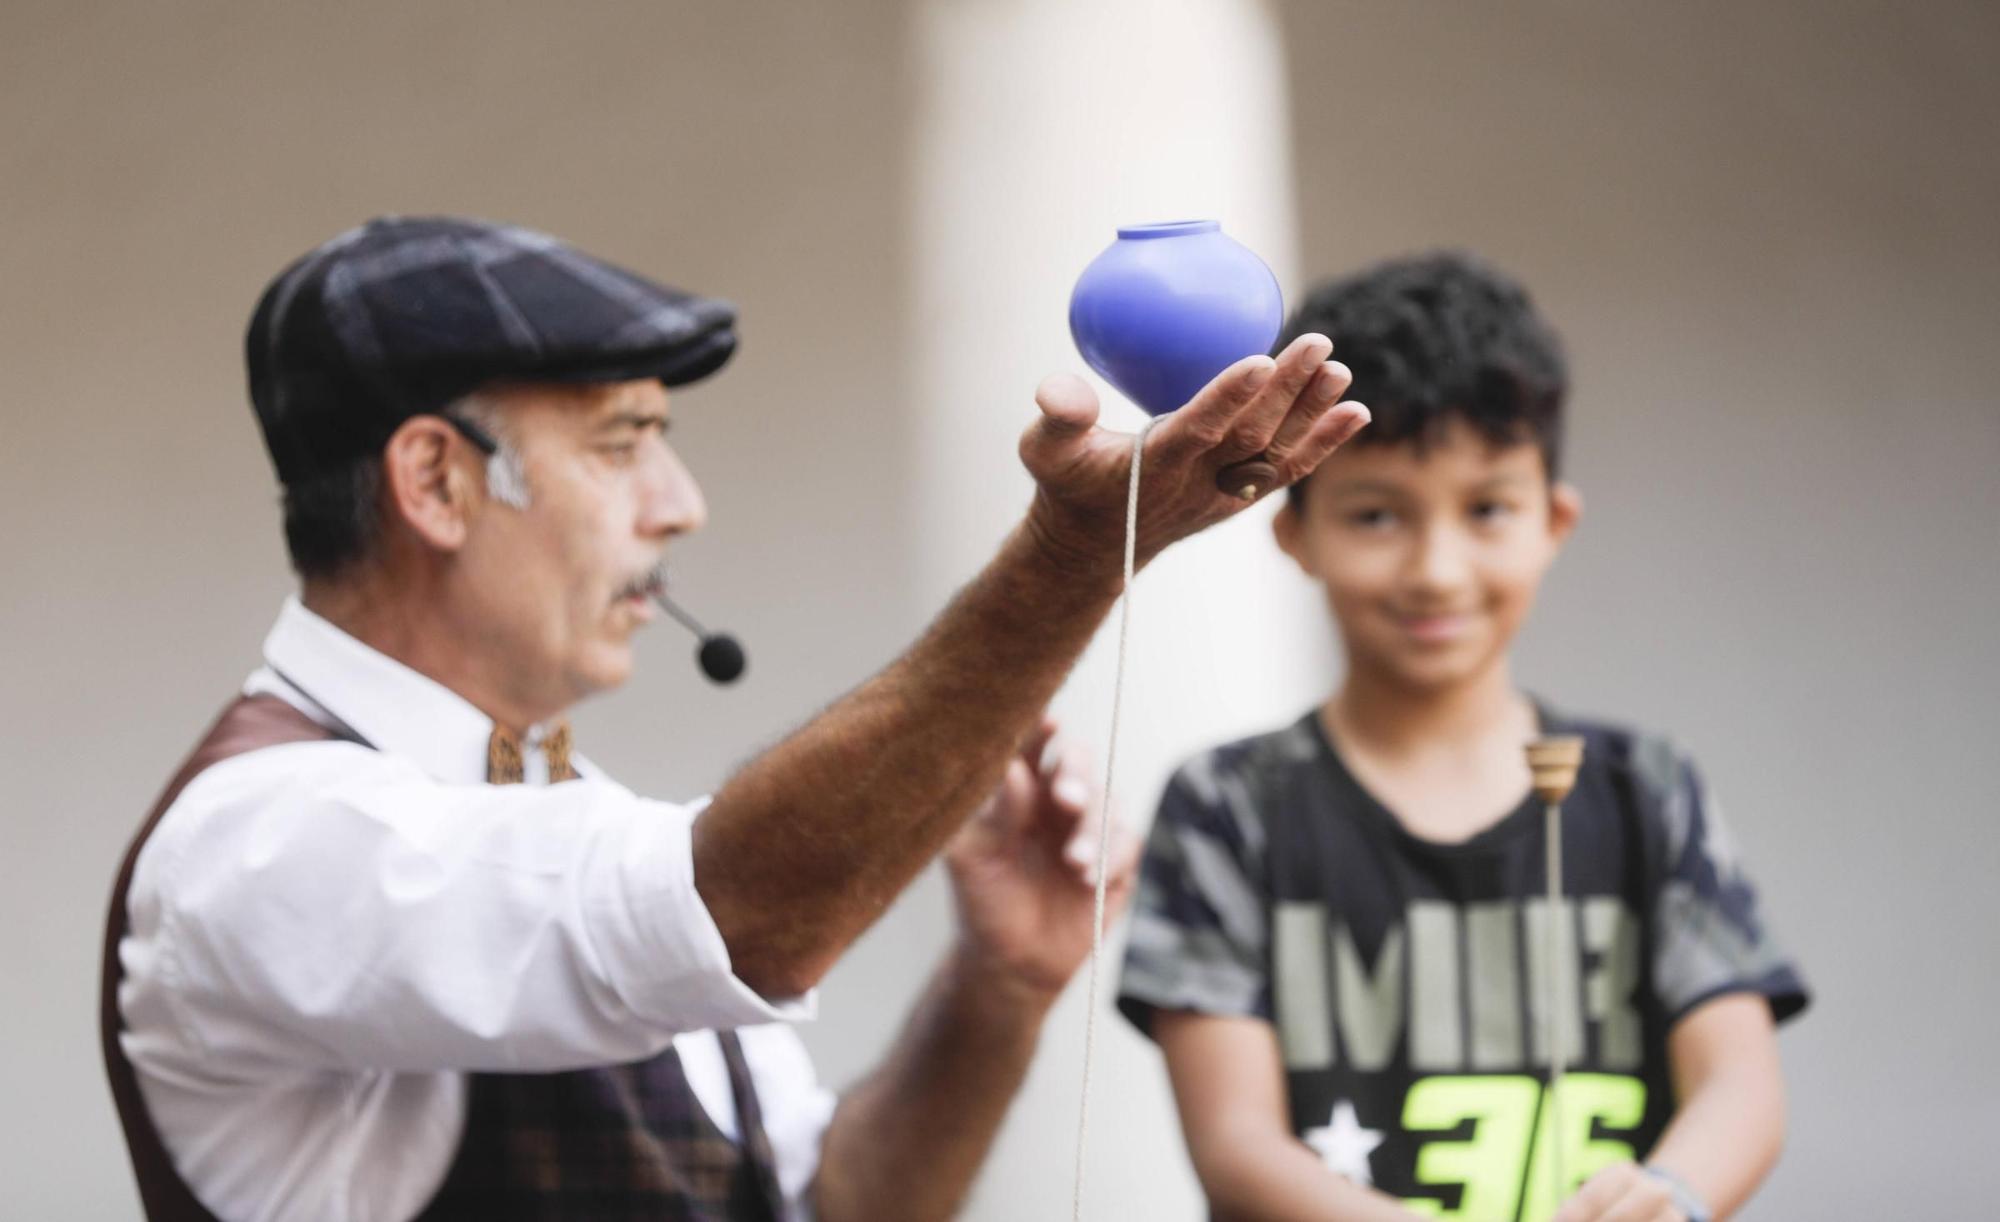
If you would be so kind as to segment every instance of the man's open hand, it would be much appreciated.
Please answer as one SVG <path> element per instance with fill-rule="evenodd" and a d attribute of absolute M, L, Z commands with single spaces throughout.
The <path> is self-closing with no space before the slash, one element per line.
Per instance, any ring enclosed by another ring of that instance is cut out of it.
<path fill-rule="evenodd" d="M 1092 942 L 1098 822 L 1092 815 L 1096 787 L 1083 753 L 1073 745 L 1050 748 L 1057 726 L 1046 718 L 1012 761 L 993 796 L 957 836 L 945 854 L 959 914 L 961 940 L 978 962 L 1051 1003 L 1088 955 Z M 1107 874 L 1106 922 L 1113 920 L 1130 897 L 1138 856 L 1138 839 L 1114 821 Z"/>
<path fill-rule="evenodd" d="M 1234 514 L 1249 502 L 1217 485 L 1217 475 L 1227 466 L 1258 457 L 1276 467 L 1278 488 L 1300 480 L 1369 421 L 1365 406 L 1338 401 L 1352 380 L 1346 366 L 1328 360 L 1333 345 L 1325 336 L 1310 333 L 1295 340 L 1275 359 L 1259 355 L 1235 363 L 1152 431 L 1145 448 L 1136 554 L 1141 564 L 1172 543 Z M 1122 548 L 1132 445 L 1130 435 L 1098 428 L 1098 399 L 1087 384 L 1072 375 L 1055 375 L 1043 381 L 1035 396 L 1042 415 L 1023 433 L 1019 455 L 1039 487 L 1028 524 L 1055 558 L 1084 572 L 1102 572 Z"/>

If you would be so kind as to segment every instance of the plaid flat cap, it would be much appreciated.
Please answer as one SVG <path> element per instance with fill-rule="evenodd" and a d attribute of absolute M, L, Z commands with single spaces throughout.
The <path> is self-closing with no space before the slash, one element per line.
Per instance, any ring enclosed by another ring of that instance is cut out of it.
<path fill-rule="evenodd" d="M 483 384 L 498 380 L 593 382 L 655 377 L 670 387 L 687 384 L 718 370 L 736 349 L 734 306 L 655 283 L 532 230 L 466 219 L 385 217 L 368 222 L 323 244 L 287 268 L 263 291 L 244 340 L 252 403 L 281 482 L 291 485 L 378 453 L 401 422 L 434 411 Z"/>

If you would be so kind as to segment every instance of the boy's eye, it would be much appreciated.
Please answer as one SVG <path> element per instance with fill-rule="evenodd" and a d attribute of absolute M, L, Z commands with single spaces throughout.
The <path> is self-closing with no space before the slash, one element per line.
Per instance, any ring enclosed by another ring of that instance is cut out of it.
<path fill-rule="evenodd" d="M 1346 515 L 1346 520 L 1350 526 L 1366 530 L 1384 529 L 1394 523 L 1394 514 L 1385 507 L 1364 507 L 1350 510 Z"/>
<path fill-rule="evenodd" d="M 1512 506 L 1506 502 L 1498 500 L 1482 500 L 1474 504 L 1471 511 L 1474 518 L 1483 522 L 1498 520 L 1512 512 Z"/>
<path fill-rule="evenodd" d="M 631 461 L 637 455 L 637 443 L 632 441 L 619 442 L 609 443 L 600 447 L 600 452 L 615 461 L 622 463 Z"/>

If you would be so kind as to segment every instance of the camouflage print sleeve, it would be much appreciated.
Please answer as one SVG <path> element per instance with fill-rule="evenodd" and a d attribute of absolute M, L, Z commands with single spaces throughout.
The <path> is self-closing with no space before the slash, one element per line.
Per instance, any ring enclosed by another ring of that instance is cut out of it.
<path fill-rule="evenodd" d="M 1261 837 L 1251 812 L 1225 800 L 1215 755 L 1200 757 L 1179 771 L 1166 788 L 1146 846 L 1120 984 L 1118 1007 L 1142 1032 L 1149 1032 L 1152 1014 L 1162 1008 L 1269 1018 L 1270 1008 L 1266 950 L 1268 911 L 1260 867 Z"/>
<path fill-rule="evenodd" d="M 1640 742 L 1635 762 L 1658 823 L 1652 830 L 1661 852 L 1652 912 L 1654 932 L 1652 967 L 1654 989 L 1671 1022 L 1715 996 L 1736 991 L 1764 994 L 1780 1022 L 1804 1010 L 1810 995 L 1800 972 L 1778 943 L 1760 910 L 1755 888 L 1732 843 L 1720 807 L 1691 761 L 1661 739 Z"/>

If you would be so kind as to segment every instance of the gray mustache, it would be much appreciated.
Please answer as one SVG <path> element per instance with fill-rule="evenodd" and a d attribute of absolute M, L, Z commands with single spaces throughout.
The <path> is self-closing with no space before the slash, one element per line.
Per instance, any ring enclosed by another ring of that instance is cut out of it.
<path fill-rule="evenodd" d="M 629 597 L 650 598 L 665 590 L 668 583 L 668 569 L 666 563 L 662 561 L 634 578 L 620 589 L 619 597 Z"/>

